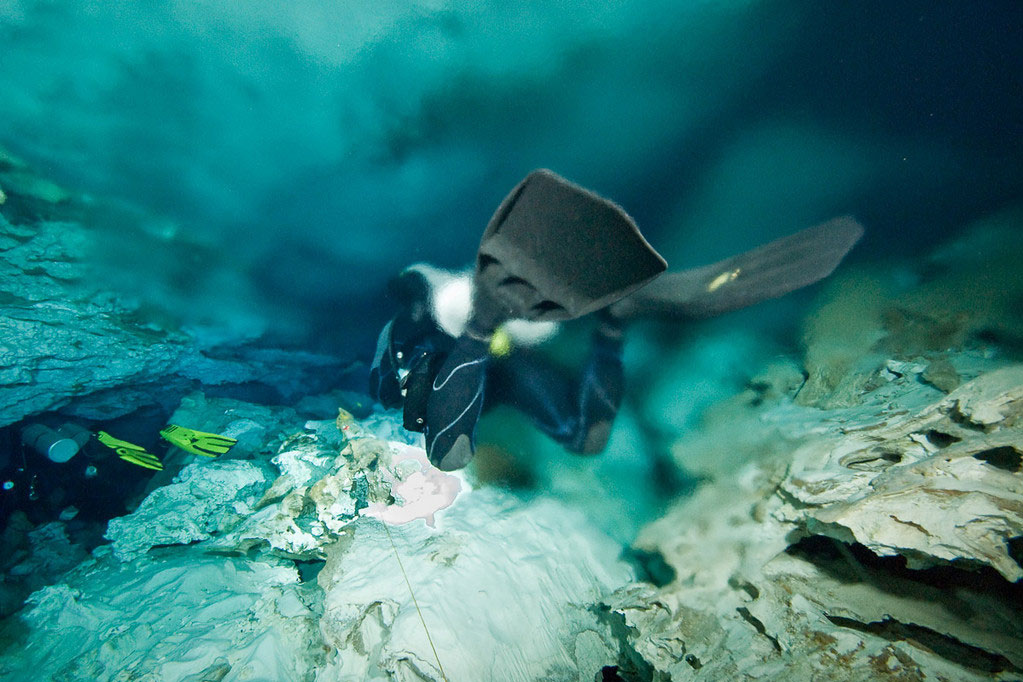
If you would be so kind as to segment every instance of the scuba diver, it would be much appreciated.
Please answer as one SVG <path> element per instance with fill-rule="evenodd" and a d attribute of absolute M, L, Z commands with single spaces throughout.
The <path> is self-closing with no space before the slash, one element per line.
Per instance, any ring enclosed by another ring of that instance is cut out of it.
<path fill-rule="evenodd" d="M 473 271 L 451 272 L 420 263 L 406 268 L 391 285 L 401 309 L 380 333 L 370 375 L 370 395 L 386 407 L 403 407 L 404 428 L 424 433 L 427 456 L 434 465 L 445 471 L 463 468 L 473 457 L 475 425 L 484 410 L 500 402 L 524 411 L 542 431 L 574 453 L 595 454 L 604 450 L 624 392 L 622 349 L 624 324 L 639 318 L 682 320 L 711 317 L 788 293 L 828 276 L 863 234 L 863 227 L 851 217 L 840 217 L 707 266 L 666 273 L 667 263 L 647 242 L 632 219 L 619 206 L 547 170 L 532 171 L 500 204 L 484 232 Z M 530 347 L 554 334 L 558 323 L 594 313 L 599 317 L 580 377 L 566 377 Z"/>
<path fill-rule="evenodd" d="M 54 418 L 50 416 L 41 421 L 33 420 L 8 429 L 0 429 L 0 528 L 14 509 L 31 510 L 31 518 L 40 523 L 60 517 L 68 510 L 87 511 L 86 516 L 108 518 L 124 512 L 123 501 L 129 488 L 144 481 L 141 470 L 160 471 L 164 470 L 164 460 L 141 445 L 117 438 L 103 430 L 93 430 L 71 420 L 53 428 Z M 236 443 L 236 439 L 168 423 L 158 435 L 172 446 L 189 454 L 215 458 L 227 454 Z M 114 457 L 134 467 L 109 466 Z"/>

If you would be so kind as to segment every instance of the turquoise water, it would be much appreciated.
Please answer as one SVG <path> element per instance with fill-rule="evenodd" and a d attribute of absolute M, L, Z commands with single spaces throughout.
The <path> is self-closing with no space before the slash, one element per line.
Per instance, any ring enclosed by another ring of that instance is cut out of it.
<path fill-rule="evenodd" d="M 731 428 L 736 452 L 754 451 L 753 424 L 790 418 L 805 428 L 808 410 L 845 410 L 883 378 L 918 376 L 930 399 L 1023 356 L 1019 273 L 1009 254 L 1019 247 L 1023 196 L 1023 7 L 1019 2 L 597 1 L 519 2 L 208 2 L 0 0 L 0 481 L 6 555 L 0 616 L 18 612 L 27 596 L 105 546 L 108 520 L 128 514 L 190 463 L 159 434 L 172 419 L 194 418 L 193 428 L 232 433 L 239 443 L 231 459 L 260 464 L 269 487 L 277 448 L 309 421 L 331 424 L 339 406 L 385 441 L 419 443 L 366 391 L 378 333 L 401 303 L 387 283 L 415 261 L 455 270 L 473 263 L 483 230 L 502 198 L 532 169 L 547 167 L 623 207 L 672 271 L 709 264 L 842 215 L 855 216 L 866 232 L 831 280 L 708 321 L 643 321 L 625 330 L 625 394 L 605 453 L 588 459 L 569 454 L 511 404 L 483 417 L 477 434 L 480 456 L 466 471 L 472 485 L 503 498 L 482 508 L 508 509 L 556 498 L 609 540 L 641 581 L 661 572 L 633 544 L 646 526 L 730 469 L 686 462 L 715 451 Z M 162 473 L 121 458 L 88 434 L 66 462 L 24 435 L 27 427 L 58 428 L 69 423 L 92 435 L 105 431 L 167 462 Z M 579 374 L 594 324 L 592 317 L 569 323 L 541 349 L 552 366 Z M 57 561 L 45 562 L 29 534 L 58 521 Z M 741 412 L 776 402 L 788 407 L 783 417 Z M 619 244 L 602 245 L 614 261 Z"/>
<path fill-rule="evenodd" d="M 351 356 L 372 345 L 371 328 L 387 319 L 378 297 L 388 276 L 416 259 L 456 268 L 471 260 L 480 230 L 501 197 L 532 167 L 549 167 L 626 206 L 658 249 L 677 267 L 707 262 L 842 213 L 853 213 L 871 228 L 864 254 L 917 253 L 969 220 L 1020 195 L 1019 6 L 1014 2 L 970 3 L 843 3 L 823 9 L 811 2 L 569 2 L 544 10 L 507 3 L 352 3 L 330 8 L 298 1 L 284 11 L 271 3 L 175 5 L 111 2 L 90 4 L 13 1 L 2 8 L 2 141 L 9 150 L 42 166 L 49 177 L 92 196 L 127 201 L 168 222 L 176 238 L 215 250 L 219 267 L 242 272 L 243 293 L 218 284 L 218 272 L 187 273 L 206 302 L 203 315 L 234 317 L 242 304 L 260 327 L 307 346 Z M 143 289 L 173 266 L 142 244 L 130 262 L 117 263 Z"/>

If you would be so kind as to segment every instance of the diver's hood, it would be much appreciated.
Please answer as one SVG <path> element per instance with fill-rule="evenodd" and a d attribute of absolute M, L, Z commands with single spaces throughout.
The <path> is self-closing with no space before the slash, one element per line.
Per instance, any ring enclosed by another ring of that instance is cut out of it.
<path fill-rule="evenodd" d="M 536 170 L 531 173 L 504 199 L 485 230 L 478 252 L 474 282 L 473 319 L 484 329 L 492 329 L 506 320 L 555 321 L 577 318 L 605 307 L 639 289 L 666 269 L 666 263 L 641 234 L 633 220 L 617 205 L 547 170 Z"/>

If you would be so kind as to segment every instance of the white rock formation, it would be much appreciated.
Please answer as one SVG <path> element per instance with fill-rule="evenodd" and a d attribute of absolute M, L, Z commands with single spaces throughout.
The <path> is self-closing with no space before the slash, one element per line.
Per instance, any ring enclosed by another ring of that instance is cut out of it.
<path fill-rule="evenodd" d="M 0 177 L 6 194 L 5 211 L 0 217 L 0 427 L 37 413 L 59 409 L 89 419 L 108 419 L 126 414 L 141 406 L 175 403 L 195 380 L 208 385 L 261 382 L 286 396 L 300 396 L 327 386 L 345 370 L 336 359 L 306 352 L 241 347 L 258 335 L 236 319 L 216 338 L 207 330 L 182 324 L 202 297 L 177 291 L 174 278 L 198 279 L 196 272 L 186 272 L 206 251 L 201 247 L 146 233 L 156 219 L 136 209 L 99 202 L 62 189 L 0 148 Z M 150 289 L 142 293 L 120 281 L 116 273 L 127 265 L 144 271 L 143 280 Z M 232 346 L 228 352 L 216 352 L 217 343 Z M 139 263 L 140 253 L 150 259 Z M 220 282 L 217 289 L 231 289 Z"/>
<path fill-rule="evenodd" d="M 148 558 L 123 564 L 105 555 L 85 563 L 62 583 L 35 592 L 21 622 L 30 629 L 20 644 L 8 648 L 0 658 L 0 675 L 6 680 L 106 680 L 173 681 L 250 680 L 255 682 L 310 681 L 323 654 L 318 633 L 315 590 L 301 583 L 296 568 L 274 560 L 252 560 L 209 555 L 198 546 L 159 550 Z"/>
<path fill-rule="evenodd" d="M 240 356 L 217 358 L 187 333 L 162 326 L 163 317 L 146 320 L 137 303 L 108 291 L 89 266 L 98 247 L 90 227 L 78 222 L 41 221 L 30 225 L 15 225 L 0 217 L 0 427 L 32 414 L 72 405 L 71 412 L 89 418 L 108 419 L 181 394 L 193 379 L 208 385 L 262 381 L 286 394 L 299 394 L 317 384 L 317 376 L 341 375 L 342 368 L 335 360 L 307 353 L 251 350 Z"/>
<path fill-rule="evenodd" d="M 635 577 L 631 568 L 618 558 L 622 547 L 601 533 L 583 513 L 562 502 L 540 497 L 529 501 L 495 490 L 472 491 L 462 478 L 426 466 L 422 448 L 376 439 L 344 412 L 337 422 L 310 422 L 286 438 L 271 463 L 280 474 L 273 483 L 259 460 L 198 460 L 183 469 L 173 483 L 153 491 L 134 514 L 112 521 L 107 534 L 114 540 L 57 583 L 32 595 L 30 607 L 10 621 L 20 640 L 0 654 L 0 675 L 9 680 L 285 680 L 326 682 L 364 680 L 591 680 L 619 659 L 619 635 L 599 603 Z"/>
<path fill-rule="evenodd" d="M 824 412 L 799 408 L 786 401 L 761 408 L 723 406 L 716 417 L 743 421 L 743 437 L 721 436 L 715 444 L 724 461 L 708 468 L 717 478 L 642 531 L 637 547 L 661 555 L 676 572 L 675 580 L 662 587 L 635 585 L 620 591 L 608 604 L 624 619 L 636 670 L 654 680 L 723 679 L 792 680 L 953 679 L 957 680 L 1018 679 L 1023 672 L 1023 627 L 1019 618 L 1023 603 L 1019 549 L 1010 549 L 1023 533 L 1023 486 L 1019 456 L 1023 450 L 1023 365 L 983 373 L 946 396 L 908 372 L 875 391 L 858 406 Z M 714 427 L 695 439 L 695 455 L 711 459 Z M 749 455 L 728 451 L 738 445 Z"/>
<path fill-rule="evenodd" d="M 266 466 L 243 460 L 198 460 L 184 468 L 171 484 L 154 490 L 133 514 L 110 520 L 106 537 L 111 540 L 115 556 L 126 561 L 141 555 L 156 545 L 187 544 L 207 539 L 232 527 L 252 514 L 253 506 L 273 480 Z"/>
<path fill-rule="evenodd" d="M 974 566 L 989 565 L 1011 582 L 1023 579 L 1023 567 L 1009 555 L 1009 539 L 1023 535 L 1023 384 L 1023 366 L 1014 366 L 983 375 L 915 414 L 894 414 L 886 421 L 845 422 L 845 437 L 828 444 L 810 443 L 794 453 L 792 465 L 780 491 L 791 500 L 790 518 L 811 532 L 862 544 L 879 556 L 903 555 L 914 569 L 955 561 Z"/>
<path fill-rule="evenodd" d="M 617 663 L 618 643 L 609 624 L 601 616 L 595 605 L 630 578 L 631 570 L 617 559 L 620 547 L 597 532 L 581 513 L 551 499 L 527 504 L 492 489 L 468 493 L 439 518 L 437 531 L 419 522 L 390 528 L 374 520 L 357 524 L 350 539 L 332 546 L 319 581 L 325 593 L 321 627 L 326 643 L 335 650 L 318 676 L 319 681 L 389 680 L 575 680 L 591 682 L 603 667 Z"/>

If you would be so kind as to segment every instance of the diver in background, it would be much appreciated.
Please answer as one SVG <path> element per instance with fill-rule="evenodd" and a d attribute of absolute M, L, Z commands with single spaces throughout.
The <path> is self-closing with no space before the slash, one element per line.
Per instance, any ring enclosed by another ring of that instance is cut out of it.
<path fill-rule="evenodd" d="M 710 317 L 788 293 L 828 276 L 863 234 L 863 228 L 851 217 L 838 218 L 707 266 L 665 274 L 666 262 L 645 240 L 630 217 L 618 206 L 544 169 L 530 173 L 502 202 L 483 234 L 474 270 L 458 273 L 418 264 L 405 269 L 391 286 L 401 309 L 380 333 L 370 375 L 372 397 L 387 407 L 403 407 L 404 428 L 424 433 L 429 460 L 444 471 L 463 468 L 473 456 L 475 426 L 484 409 L 504 402 L 525 412 L 541 430 L 572 452 L 594 454 L 604 449 L 624 391 L 622 358 L 623 325 L 638 317 L 681 320 Z M 599 317 L 580 377 L 567 377 L 529 347 L 555 333 L 557 323 L 592 313 Z"/>

